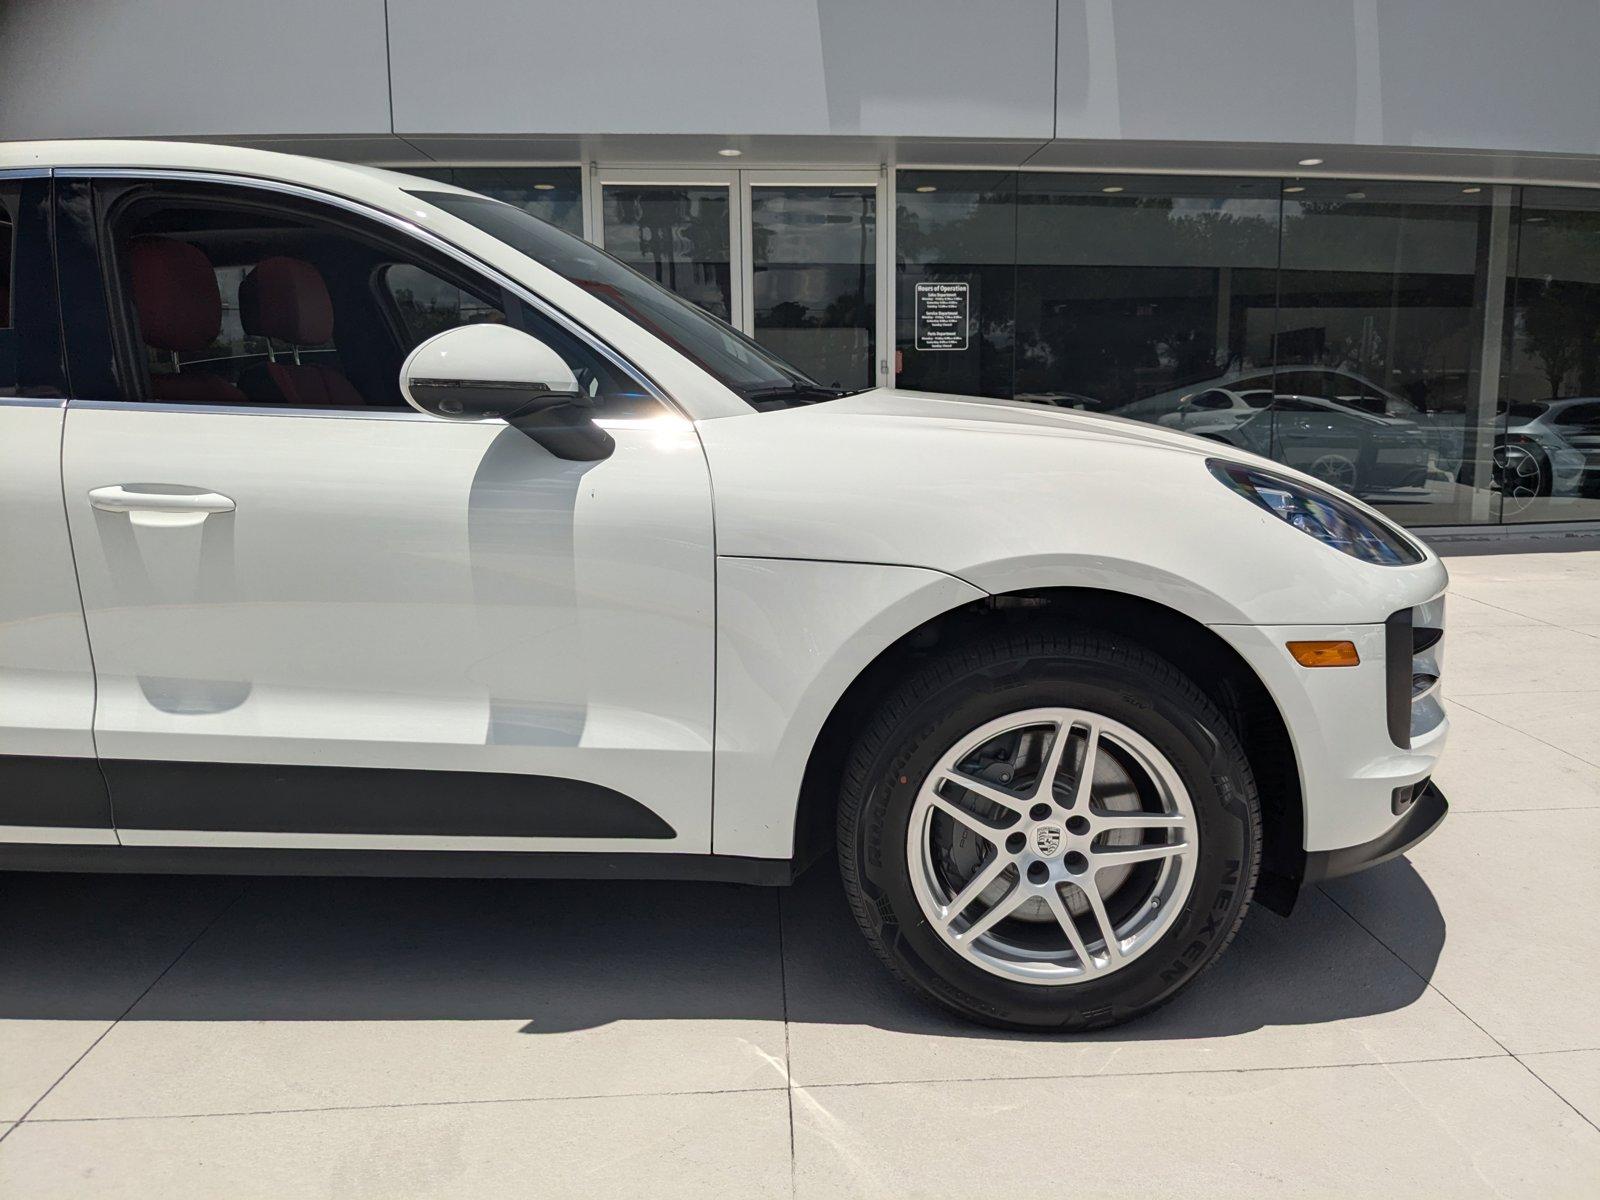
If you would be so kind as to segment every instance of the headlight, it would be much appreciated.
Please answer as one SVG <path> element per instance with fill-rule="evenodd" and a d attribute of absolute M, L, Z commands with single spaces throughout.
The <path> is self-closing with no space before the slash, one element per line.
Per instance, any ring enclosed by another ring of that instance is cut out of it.
<path fill-rule="evenodd" d="M 1232 462 L 1208 458 L 1207 466 L 1216 478 L 1239 495 L 1331 547 L 1363 561 L 1383 565 L 1407 565 L 1422 562 L 1424 557 L 1406 537 L 1333 494 L 1270 472 Z"/>

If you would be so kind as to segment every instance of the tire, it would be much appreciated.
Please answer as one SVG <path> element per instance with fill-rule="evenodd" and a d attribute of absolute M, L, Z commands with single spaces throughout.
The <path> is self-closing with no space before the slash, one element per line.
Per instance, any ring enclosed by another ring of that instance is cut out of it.
<path fill-rule="evenodd" d="M 884 699 L 863 729 L 844 770 L 837 826 L 841 874 L 849 903 L 868 942 L 894 974 L 920 994 L 969 1019 L 1000 1028 L 1080 1032 L 1123 1023 L 1167 1002 L 1216 959 L 1235 934 L 1254 891 L 1261 853 L 1261 818 L 1254 778 L 1236 734 L 1219 709 L 1174 665 L 1119 635 L 1085 632 L 1012 632 L 962 643 L 921 667 Z M 1088 798 L 1078 787 L 1092 732 L 1096 751 Z M 992 908 L 1016 906 L 974 935 Z M 1085 879 L 1097 881 L 1102 903 L 1095 908 Z M 1001 873 L 978 892 L 978 875 Z"/>

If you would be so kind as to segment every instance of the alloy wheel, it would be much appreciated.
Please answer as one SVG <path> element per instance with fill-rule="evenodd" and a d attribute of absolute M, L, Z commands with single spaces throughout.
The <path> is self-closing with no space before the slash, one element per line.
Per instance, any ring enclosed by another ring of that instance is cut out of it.
<path fill-rule="evenodd" d="M 1140 956 L 1172 926 L 1192 890 L 1198 853 L 1198 825 L 1188 792 L 1173 765 L 1150 742 L 1125 724 L 1086 710 L 1041 707 L 987 722 L 958 739 L 940 758 L 922 783 L 908 822 L 907 849 L 912 884 L 924 915 L 948 947 L 984 970 L 1015 981 L 1049 985 L 1073 984 L 1112 973 Z"/>

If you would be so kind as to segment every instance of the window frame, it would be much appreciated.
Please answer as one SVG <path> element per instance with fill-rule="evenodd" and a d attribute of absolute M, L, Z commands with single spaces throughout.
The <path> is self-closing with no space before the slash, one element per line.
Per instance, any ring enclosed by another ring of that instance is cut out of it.
<path fill-rule="evenodd" d="M 0 330 L 10 331 L 15 329 L 15 280 L 20 212 L 13 213 L 11 206 L 4 197 L 0 195 L 0 218 L 4 219 L 0 227 L 0 264 L 4 264 L 4 275 L 0 277 L 0 296 L 4 302 L 0 310 Z M 20 186 L 12 188 L 9 177 L 0 176 L 0 193 L 15 191 L 20 199 Z"/>
<path fill-rule="evenodd" d="M 0 350 L 9 356 L 0 367 L 0 406 L 60 407 L 69 394 L 65 333 L 57 274 L 56 187 L 51 169 L 31 166 L 0 169 L 0 186 L 14 195 L 16 204 L 6 209 L 10 222 L 8 319 L 0 327 Z M 18 281 L 25 262 L 35 291 L 25 291 Z M 32 351 L 24 365 L 23 344 Z"/>
<path fill-rule="evenodd" d="M 1597 422 L 1595 417 L 1600 416 L 1600 400 L 1592 400 L 1583 404 L 1573 405 L 1553 418 L 1550 423 L 1563 428 L 1571 427 L 1592 428 Z"/>
<path fill-rule="evenodd" d="M 521 282 L 458 246 L 383 209 L 345 195 L 272 178 L 179 169 L 141 168 L 75 168 L 54 170 L 55 178 L 89 183 L 96 198 L 91 221 L 100 286 L 110 322 L 111 352 L 120 395 L 117 399 L 72 399 L 72 406 L 205 413 L 360 419 L 437 421 L 433 417 L 410 408 L 374 407 L 351 409 L 273 404 L 203 404 L 156 400 L 143 393 L 149 377 L 127 319 L 130 311 L 116 264 L 111 225 L 118 203 L 101 204 L 102 185 L 117 183 L 194 184 L 262 195 L 258 203 L 269 210 L 302 207 L 332 226 L 356 225 L 356 235 L 417 248 L 408 256 L 426 264 L 431 259 L 446 259 L 453 268 L 518 300 L 612 366 L 660 406 L 664 414 L 684 415 L 684 410 L 646 373 L 616 348 Z M 296 206 L 283 205 L 281 197 L 290 197 Z M 130 384 L 136 384 L 137 395 L 130 395 Z M 361 231 L 362 222 L 374 228 Z"/>
<path fill-rule="evenodd" d="M 387 261 L 379 263 L 370 273 L 367 281 L 375 307 L 397 341 L 403 347 L 409 345 L 413 347 L 419 342 L 407 325 L 394 291 L 387 281 L 388 274 L 397 267 L 411 266 L 426 272 L 426 268 L 414 262 Z M 467 295 L 476 295 L 471 291 L 428 270 L 427 273 Z"/>

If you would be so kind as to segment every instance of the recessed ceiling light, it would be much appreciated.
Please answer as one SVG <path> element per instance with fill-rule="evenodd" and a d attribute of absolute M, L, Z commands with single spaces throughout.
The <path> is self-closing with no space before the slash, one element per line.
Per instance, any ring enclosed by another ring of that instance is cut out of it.
<path fill-rule="evenodd" d="M 1102 192 L 1108 194 L 1115 194 L 1123 192 L 1125 189 L 1121 186 L 1106 186 L 1101 189 Z"/>
<path fill-rule="evenodd" d="M 1362 199 L 1366 198 L 1366 192 L 1357 190 L 1345 193 L 1347 199 Z"/>
<path fill-rule="evenodd" d="M 1481 186 L 1472 185 L 1474 186 L 1464 186 L 1461 190 L 1463 194 L 1475 194 L 1479 193 L 1483 190 Z"/>
<path fill-rule="evenodd" d="M 554 190 L 555 185 L 547 182 L 534 183 L 534 190 L 545 191 Z"/>
<path fill-rule="evenodd" d="M 932 193 L 937 191 L 937 187 L 934 185 L 920 185 L 915 188 L 915 191 L 919 193 Z"/>
<path fill-rule="evenodd" d="M 726 157 L 737 157 L 742 155 L 742 150 L 730 147 L 720 149 L 716 152 L 721 156 Z"/>
<path fill-rule="evenodd" d="M 1324 159 L 1316 157 L 1310 157 L 1298 160 L 1298 165 L 1308 167 L 1323 165 Z"/>
<path fill-rule="evenodd" d="M 1302 193 L 1307 189 L 1303 186 L 1294 185 L 1296 186 L 1287 186 L 1282 189 L 1285 194 Z"/>

